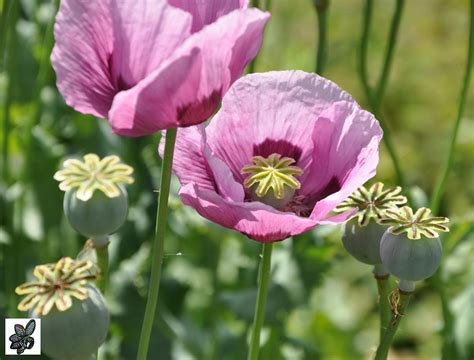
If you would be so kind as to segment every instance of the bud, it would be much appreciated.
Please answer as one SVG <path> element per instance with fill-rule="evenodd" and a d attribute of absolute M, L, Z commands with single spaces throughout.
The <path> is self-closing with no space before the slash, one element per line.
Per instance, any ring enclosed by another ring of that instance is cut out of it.
<path fill-rule="evenodd" d="M 78 360 L 89 359 L 105 340 L 109 325 L 109 314 L 105 300 L 100 292 L 93 284 L 95 277 L 91 271 L 93 265 L 91 261 L 74 260 L 66 257 L 53 264 L 40 265 L 35 268 L 34 275 L 38 280 L 24 284 L 16 288 L 16 294 L 27 296 L 18 304 L 18 309 L 22 311 L 29 311 L 32 317 L 40 317 L 42 321 L 42 350 L 53 359 L 61 360 L 65 359 Z"/>
<path fill-rule="evenodd" d="M 432 276 L 438 267 L 441 259 L 442 249 L 438 234 L 438 232 L 450 231 L 446 226 L 441 225 L 450 221 L 446 218 L 440 217 L 429 217 L 430 210 L 426 208 L 420 208 L 415 214 L 409 206 L 405 206 L 399 209 L 387 210 L 386 212 L 387 218 L 382 220 L 385 225 L 391 225 L 382 237 L 380 253 L 382 261 L 386 269 L 392 274 L 403 280 L 416 281 L 423 280 Z"/>

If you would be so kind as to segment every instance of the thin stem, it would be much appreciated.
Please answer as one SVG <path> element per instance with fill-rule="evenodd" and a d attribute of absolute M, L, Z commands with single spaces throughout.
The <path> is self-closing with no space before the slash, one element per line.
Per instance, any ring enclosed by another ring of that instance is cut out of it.
<path fill-rule="evenodd" d="M 449 299 L 448 295 L 445 290 L 445 286 L 440 276 L 440 272 L 439 268 L 432 278 L 432 283 L 440 298 L 442 314 L 443 318 L 443 327 L 441 331 L 442 335 L 443 342 L 442 347 L 442 359 L 445 360 L 455 359 L 458 358 L 457 350 L 454 337 L 454 317 L 451 310 L 449 306 Z"/>
<path fill-rule="evenodd" d="M 327 35 L 327 16 L 329 5 L 329 0 L 319 0 L 315 2 L 315 6 L 317 15 L 318 37 L 318 42 L 316 58 L 315 72 L 320 75 L 322 75 L 324 71 L 326 62 L 327 47 L 326 43 Z"/>
<path fill-rule="evenodd" d="M 387 48 L 384 62 L 381 75 L 379 80 L 375 94 L 374 103 L 374 107 L 376 112 L 380 111 L 380 106 L 385 93 L 393 59 L 393 56 L 398 35 L 404 6 L 405 0 L 397 0 L 394 15 L 393 15 Z"/>
<path fill-rule="evenodd" d="M 412 201 L 410 191 L 408 191 L 408 183 L 400 164 L 400 161 L 393 142 L 391 132 L 385 119 L 380 110 L 381 105 L 391 68 L 393 56 L 402 15 L 403 11 L 404 0 L 397 0 L 395 11 L 392 20 L 390 34 L 381 74 L 375 91 L 372 90 L 368 79 L 367 66 L 368 44 L 373 11 L 373 0 L 367 0 L 364 10 L 362 35 L 361 39 L 358 70 L 360 79 L 368 102 L 371 110 L 379 121 L 384 133 L 383 140 L 393 164 L 398 181 L 405 190 L 408 199 L 411 204 Z"/>
<path fill-rule="evenodd" d="M 375 279 L 377 283 L 378 294 L 379 300 L 379 311 L 380 323 L 379 328 L 380 342 L 384 332 L 390 319 L 391 314 L 390 309 L 389 297 L 390 277 L 389 273 L 385 269 L 381 264 L 379 265 L 375 265 L 373 273 Z"/>
<path fill-rule="evenodd" d="M 452 130 L 446 158 L 445 162 L 437 178 L 430 205 L 432 212 L 436 214 L 439 212 L 441 201 L 449 174 L 453 165 L 456 143 L 460 125 L 464 111 L 470 83 L 474 58 L 474 0 L 470 0 L 470 19 L 469 38 L 466 68 L 460 94 L 459 101 L 458 112 Z M 449 298 L 441 277 L 442 265 L 430 280 L 439 295 L 440 299 L 444 325 L 442 331 L 443 336 L 442 355 L 442 359 L 449 359 L 457 357 L 457 351 L 454 342 L 453 334 L 454 322 L 453 315 L 449 307 Z"/>
<path fill-rule="evenodd" d="M 260 346 L 260 334 L 264 319 L 265 314 L 265 310 L 268 288 L 270 277 L 272 247 L 272 243 L 263 243 L 263 252 L 262 259 L 259 270 L 258 292 L 257 296 L 255 312 L 252 333 L 248 357 L 248 360 L 257 360 L 258 358 Z"/>
<path fill-rule="evenodd" d="M 177 129 L 170 129 L 166 131 L 166 138 L 162 166 L 161 180 L 159 194 L 156 224 L 152 258 L 152 265 L 149 289 L 139 344 L 137 360 L 145 360 L 147 356 L 150 337 L 154 321 L 157 302 L 158 298 L 164 247 L 164 241 L 167 225 L 168 202 L 170 187 L 174 147 L 176 139 Z"/>
<path fill-rule="evenodd" d="M 265 0 L 264 3 L 264 8 L 266 11 L 270 11 L 271 7 L 271 0 Z"/>
<path fill-rule="evenodd" d="M 42 108 L 41 91 L 47 84 L 50 76 L 51 70 L 50 56 L 54 43 L 54 32 L 55 16 L 52 16 L 45 30 L 42 46 L 42 50 L 39 61 L 38 71 L 35 92 L 35 106 L 33 120 L 32 126 L 38 124 L 41 118 Z M 51 0 L 56 13 L 59 7 L 59 0 Z"/>
<path fill-rule="evenodd" d="M 453 164 L 456 143 L 460 125 L 463 116 L 471 78 L 472 72 L 474 52 L 474 0 L 470 0 L 470 22 L 468 50 L 466 67 L 459 99 L 458 113 L 452 129 L 446 160 L 438 177 L 436 182 L 435 189 L 432 196 L 430 207 L 434 214 L 438 213 L 442 196 L 445 188 L 446 182 Z"/>
<path fill-rule="evenodd" d="M 7 41 L 8 25 L 7 27 L 9 17 L 9 13 L 10 9 L 12 3 L 11 0 L 4 0 L 3 3 L 2 11 L 0 21 L 0 71 L 4 70 L 3 69 L 3 63 L 5 56 L 4 50 L 6 41 Z"/>
<path fill-rule="evenodd" d="M 403 317 L 411 296 L 411 293 L 407 293 L 397 289 L 396 294 L 398 297 L 393 305 L 391 318 L 387 328 L 384 333 L 379 346 L 376 353 L 374 360 L 386 360 L 391 345 L 394 337 L 402 318 Z"/>
<path fill-rule="evenodd" d="M 6 92 L 5 102 L 3 108 L 3 116 L 2 147 L 1 151 L 2 159 L 2 179 L 8 183 L 9 175 L 9 165 L 8 161 L 9 155 L 9 140 L 11 124 L 10 123 L 10 111 L 12 100 L 14 81 L 13 82 L 16 51 L 16 34 L 15 29 L 16 21 L 16 17 L 18 10 L 18 5 L 14 1 L 10 7 L 10 2 L 6 1 L 2 10 L 2 23 L 1 25 L 5 33 L 1 35 L 2 39 L 0 58 L 0 71 L 3 67 L 4 51 L 3 47 L 7 47 L 6 56 L 7 56 L 6 65 L 8 76 L 8 82 Z"/>
<path fill-rule="evenodd" d="M 257 56 L 255 56 L 251 61 L 249 65 L 248 66 L 248 73 L 250 74 L 255 72 L 256 66 Z M 251 0 L 251 6 L 255 8 L 259 8 L 259 0 Z"/>
<path fill-rule="evenodd" d="M 104 295 L 108 285 L 108 275 L 109 261 L 108 242 L 105 246 L 99 247 L 95 246 L 96 257 L 97 259 L 97 263 L 100 273 L 97 279 L 97 285 Z"/>
<path fill-rule="evenodd" d="M 373 9 L 373 0 L 367 0 L 364 8 L 363 23 L 362 36 L 360 45 L 359 62 L 358 61 L 359 69 L 359 76 L 365 93 L 369 104 L 372 104 L 372 90 L 369 83 L 368 79 L 367 66 L 367 61 L 368 43 L 371 25 Z"/>

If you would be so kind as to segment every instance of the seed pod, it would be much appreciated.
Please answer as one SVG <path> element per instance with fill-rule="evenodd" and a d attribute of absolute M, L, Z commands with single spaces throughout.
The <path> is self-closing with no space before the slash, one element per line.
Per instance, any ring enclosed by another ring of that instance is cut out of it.
<path fill-rule="evenodd" d="M 128 199 L 124 185 L 133 183 L 132 173 L 134 169 L 122 163 L 119 157 L 114 155 L 105 157 L 101 159 L 95 154 L 88 154 L 83 157 L 84 161 L 76 159 L 69 159 L 64 162 L 63 169 L 57 172 L 54 177 L 59 183 L 60 190 L 67 191 L 64 200 L 64 210 L 72 226 L 81 234 L 92 238 L 105 236 L 117 230 L 125 221 L 128 211 Z"/>
<path fill-rule="evenodd" d="M 55 263 L 36 266 L 33 272 L 35 280 L 18 286 L 14 291 L 19 295 L 25 296 L 18 306 L 19 311 L 28 311 L 32 317 L 40 317 L 42 321 L 42 345 L 44 352 L 54 359 L 61 360 L 67 359 L 78 360 L 89 360 L 91 356 L 105 340 L 109 324 L 109 313 L 103 296 L 93 283 L 97 277 L 93 271 L 94 264 L 90 261 L 73 259 L 66 256 Z"/>
<path fill-rule="evenodd" d="M 105 341 L 109 325 L 109 313 L 104 299 L 102 295 L 94 285 L 91 284 L 87 286 L 89 294 L 88 298 L 82 301 L 75 300 L 70 308 L 65 311 L 60 311 L 54 307 L 47 315 L 40 316 L 33 311 L 32 316 L 42 318 L 42 351 L 53 359 L 58 360 L 68 359 L 73 360 L 84 360 L 89 359 L 91 354 L 95 353 L 102 343 Z"/>
<path fill-rule="evenodd" d="M 413 281 L 423 280 L 431 276 L 435 272 L 439 265 L 442 253 L 442 249 L 438 234 L 438 232 L 449 231 L 447 227 L 442 224 L 449 222 L 448 218 L 436 217 L 430 217 L 430 210 L 426 208 L 421 208 L 414 213 L 410 207 L 405 206 L 399 209 L 387 210 L 386 212 L 387 218 L 380 221 L 384 224 L 391 225 L 382 237 L 380 253 L 383 264 L 388 271 L 401 279 Z"/>
<path fill-rule="evenodd" d="M 69 221 L 75 230 L 86 237 L 96 237 L 108 235 L 114 232 L 125 222 L 128 212 L 128 198 L 127 193 L 123 185 L 119 184 L 118 187 L 120 192 L 119 196 L 111 198 L 107 196 L 101 191 L 95 191 L 91 198 L 86 201 L 80 200 L 76 195 L 76 189 L 72 189 L 66 192 L 64 199 L 64 211 Z"/>
<path fill-rule="evenodd" d="M 336 207 L 336 213 L 342 213 L 348 211 L 357 211 L 352 219 L 344 225 L 342 239 L 344 246 L 350 254 L 363 263 L 374 265 L 381 263 L 380 252 L 380 242 L 386 228 L 379 223 L 384 216 L 386 210 L 397 206 L 403 204 L 407 201 L 405 197 L 400 194 L 402 188 L 398 187 L 384 190 L 384 184 L 378 181 L 369 188 L 363 186 L 358 189 L 347 199 Z"/>
<path fill-rule="evenodd" d="M 387 231 L 382 238 L 380 250 L 380 255 L 385 268 L 392 274 L 402 279 L 414 281 L 424 280 L 434 274 L 440 263 L 442 252 L 441 244 L 438 237 L 432 239 L 428 238 L 424 238 L 417 240 L 411 240 L 404 234 L 396 235 Z"/>
<path fill-rule="evenodd" d="M 342 239 L 343 245 L 350 254 L 359 261 L 370 265 L 380 264 L 382 261 L 380 257 L 380 242 L 385 230 L 387 228 L 372 221 L 367 226 L 361 227 L 355 218 L 344 224 L 343 228 Z"/>

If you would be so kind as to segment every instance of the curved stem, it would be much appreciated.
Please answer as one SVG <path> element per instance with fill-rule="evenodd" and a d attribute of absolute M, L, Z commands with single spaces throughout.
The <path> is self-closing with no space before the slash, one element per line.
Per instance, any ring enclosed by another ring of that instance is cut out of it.
<path fill-rule="evenodd" d="M 378 112 L 380 108 L 381 103 L 385 93 L 386 87 L 392 64 L 394 51 L 397 40 L 402 15 L 404 6 L 405 0 L 397 0 L 395 10 L 393 15 L 387 48 L 383 66 L 382 71 L 376 90 L 374 100 L 374 107 L 376 112 Z"/>
<path fill-rule="evenodd" d="M 176 139 L 177 129 L 168 129 L 166 132 L 166 138 L 162 166 L 161 180 L 159 194 L 156 224 L 155 234 L 152 257 L 152 265 L 149 289 L 146 307 L 141 331 L 137 359 L 140 360 L 145 360 L 147 356 L 150 337 L 154 321 L 157 302 L 158 298 L 164 247 L 164 239 L 167 226 L 167 222 L 168 202 L 170 187 L 174 147 Z"/>
<path fill-rule="evenodd" d="M 442 194 L 443 194 L 447 179 L 453 164 L 455 148 L 460 125 L 464 111 L 470 83 L 472 72 L 474 52 L 474 0 L 470 0 L 470 24 L 468 50 L 466 67 L 462 86 L 459 99 L 459 104 L 457 116 L 455 121 L 453 127 L 448 148 L 447 156 L 444 164 L 436 182 L 435 189 L 432 196 L 430 207 L 433 213 L 437 214 L 439 210 Z"/>
<path fill-rule="evenodd" d="M 360 78 L 367 100 L 372 111 L 379 122 L 384 132 L 383 140 L 393 164 L 398 181 L 405 190 L 409 202 L 412 202 L 410 191 L 408 189 L 408 183 L 401 167 L 399 158 L 394 145 L 390 129 L 380 110 L 381 105 L 390 72 L 402 14 L 403 12 L 404 0 L 397 0 L 394 14 L 391 25 L 390 34 L 381 74 L 375 91 L 372 90 L 369 83 L 367 71 L 367 60 L 368 44 L 373 11 L 373 0 L 366 0 L 366 5 L 364 10 L 362 36 L 360 47 L 360 56 L 358 69 Z"/>
<path fill-rule="evenodd" d="M 249 351 L 248 360 L 257 360 L 258 358 L 260 346 L 260 334 L 264 319 L 266 302 L 269 282 L 270 278 L 272 247 L 272 243 L 265 243 L 263 246 L 263 253 L 259 271 L 258 291 L 254 319 L 252 333 Z"/>
<path fill-rule="evenodd" d="M 359 69 L 359 76 L 365 93 L 369 104 L 372 104 L 372 90 L 369 83 L 368 79 L 367 66 L 367 61 L 368 43 L 371 25 L 373 9 L 373 0 L 367 0 L 365 4 L 363 19 L 363 23 L 362 36 L 360 45 L 359 62 L 358 61 Z"/>
<path fill-rule="evenodd" d="M 446 159 L 441 171 L 436 181 L 430 204 L 430 208 L 435 215 L 439 212 L 441 201 L 449 174 L 451 170 L 454 158 L 454 152 L 460 125 L 464 111 L 470 83 L 474 58 L 474 0 L 470 0 L 470 19 L 469 38 L 466 68 L 460 94 L 458 112 L 453 126 Z M 449 306 L 449 298 L 441 277 L 442 265 L 430 280 L 434 286 L 440 298 L 442 312 L 444 325 L 442 331 L 443 336 L 442 355 L 442 359 L 449 359 L 457 357 L 453 336 L 454 318 Z"/>
<path fill-rule="evenodd" d="M 382 264 L 374 265 L 374 272 L 373 270 L 374 277 L 377 283 L 378 294 L 379 300 L 379 313 L 380 321 L 379 330 L 380 342 L 384 332 L 387 327 L 390 317 L 389 291 L 390 283 L 390 275 L 385 269 Z"/>
<path fill-rule="evenodd" d="M 316 1 L 315 6 L 317 14 L 318 21 L 318 44 L 317 48 L 316 61 L 315 72 L 320 75 L 323 74 L 326 62 L 326 58 L 327 48 L 326 44 L 327 34 L 327 16 L 329 4 L 329 0 L 324 0 L 322 1 Z"/>
<path fill-rule="evenodd" d="M 379 346 L 376 353 L 374 360 L 386 360 L 392 342 L 401 320 L 404 314 L 412 293 L 407 293 L 397 289 L 396 294 L 398 297 L 393 305 L 391 318 L 387 328 L 384 333 Z"/>

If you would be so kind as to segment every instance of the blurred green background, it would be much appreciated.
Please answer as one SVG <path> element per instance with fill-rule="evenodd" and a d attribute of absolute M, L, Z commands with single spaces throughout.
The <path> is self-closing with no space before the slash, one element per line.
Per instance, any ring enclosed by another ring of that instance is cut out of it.
<path fill-rule="evenodd" d="M 52 177 L 64 159 L 94 152 L 102 156 L 116 154 L 135 168 L 135 183 L 128 187 L 131 204 L 129 220 L 111 239 L 111 285 L 107 296 L 113 318 L 109 337 L 101 352 L 104 359 L 131 359 L 135 357 L 148 284 L 150 246 L 153 233 L 160 162 L 156 149 L 160 135 L 135 139 L 119 137 L 112 133 L 106 121 L 79 114 L 66 105 L 57 90 L 49 56 L 53 44 L 52 27 L 57 1 L 39 0 L 13 0 L 14 5 L 0 36 L 0 41 L 5 40 L 6 54 L 0 62 L 0 109 L 2 154 L 8 153 L 8 164 L 1 163 L 0 199 L 0 313 L 2 318 L 19 316 L 14 288 L 26 280 L 35 264 L 53 262 L 63 256 L 76 256 L 86 240 L 73 232 L 63 215 L 62 194 Z M 260 245 L 238 234 L 213 225 L 182 205 L 177 197 L 178 183 L 174 180 L 170 224 L 158 313 L 150 347 L 150 359 L 245 359 L 248 332 L 253 316 Z M 378 342 L 378 320 L 376 287 L 369 267 L 356 262 L 342 247 L 339 228 L 322 226 L 303 236 L 276 244 L 273 261 L 273 283 L 270 291 L 261 359 L 370 359 Z M 469 20 L 467 0 L 419 0 L 406 2 L 391 75 L 382 110 L 393 132 L 395 143 L 418 205 L 424 205 L 446 153 L 450 131 L 456 116 L 458 98 L 465 66 Z M 455 162 L 440 211 L 451 218 L 452 232 L 442 237 L 445 253 L 442 277 L 455 320 L 453 336 L 461 359 L 474 358 L 474 206 L 474 91 L 471 85 L 456 151 Z M 256 67 L 257 71 L 292 69 L 314 71 L 317 33 L 316 14 L 311 0 L 272 0 L 272 15 Z M 332 0 L 329 11 L 327 68 L 324 75 L 352 94 L 362 105 L 366 104 L 357 73 L 357 59 L 362 25 L 363 1 Z M 441 350 L 443 323 L 439 298 L 430 283 L 420 284 L 395 341 L 391 359 L 439 359 Z M 394 6 L 394 0 L 377 0 L 375 4 L 369 51 L 369 72 L 374 83 L 379 72 Z M 395 186 L 395 174 L 384 147 L 376 179 Z"/>

